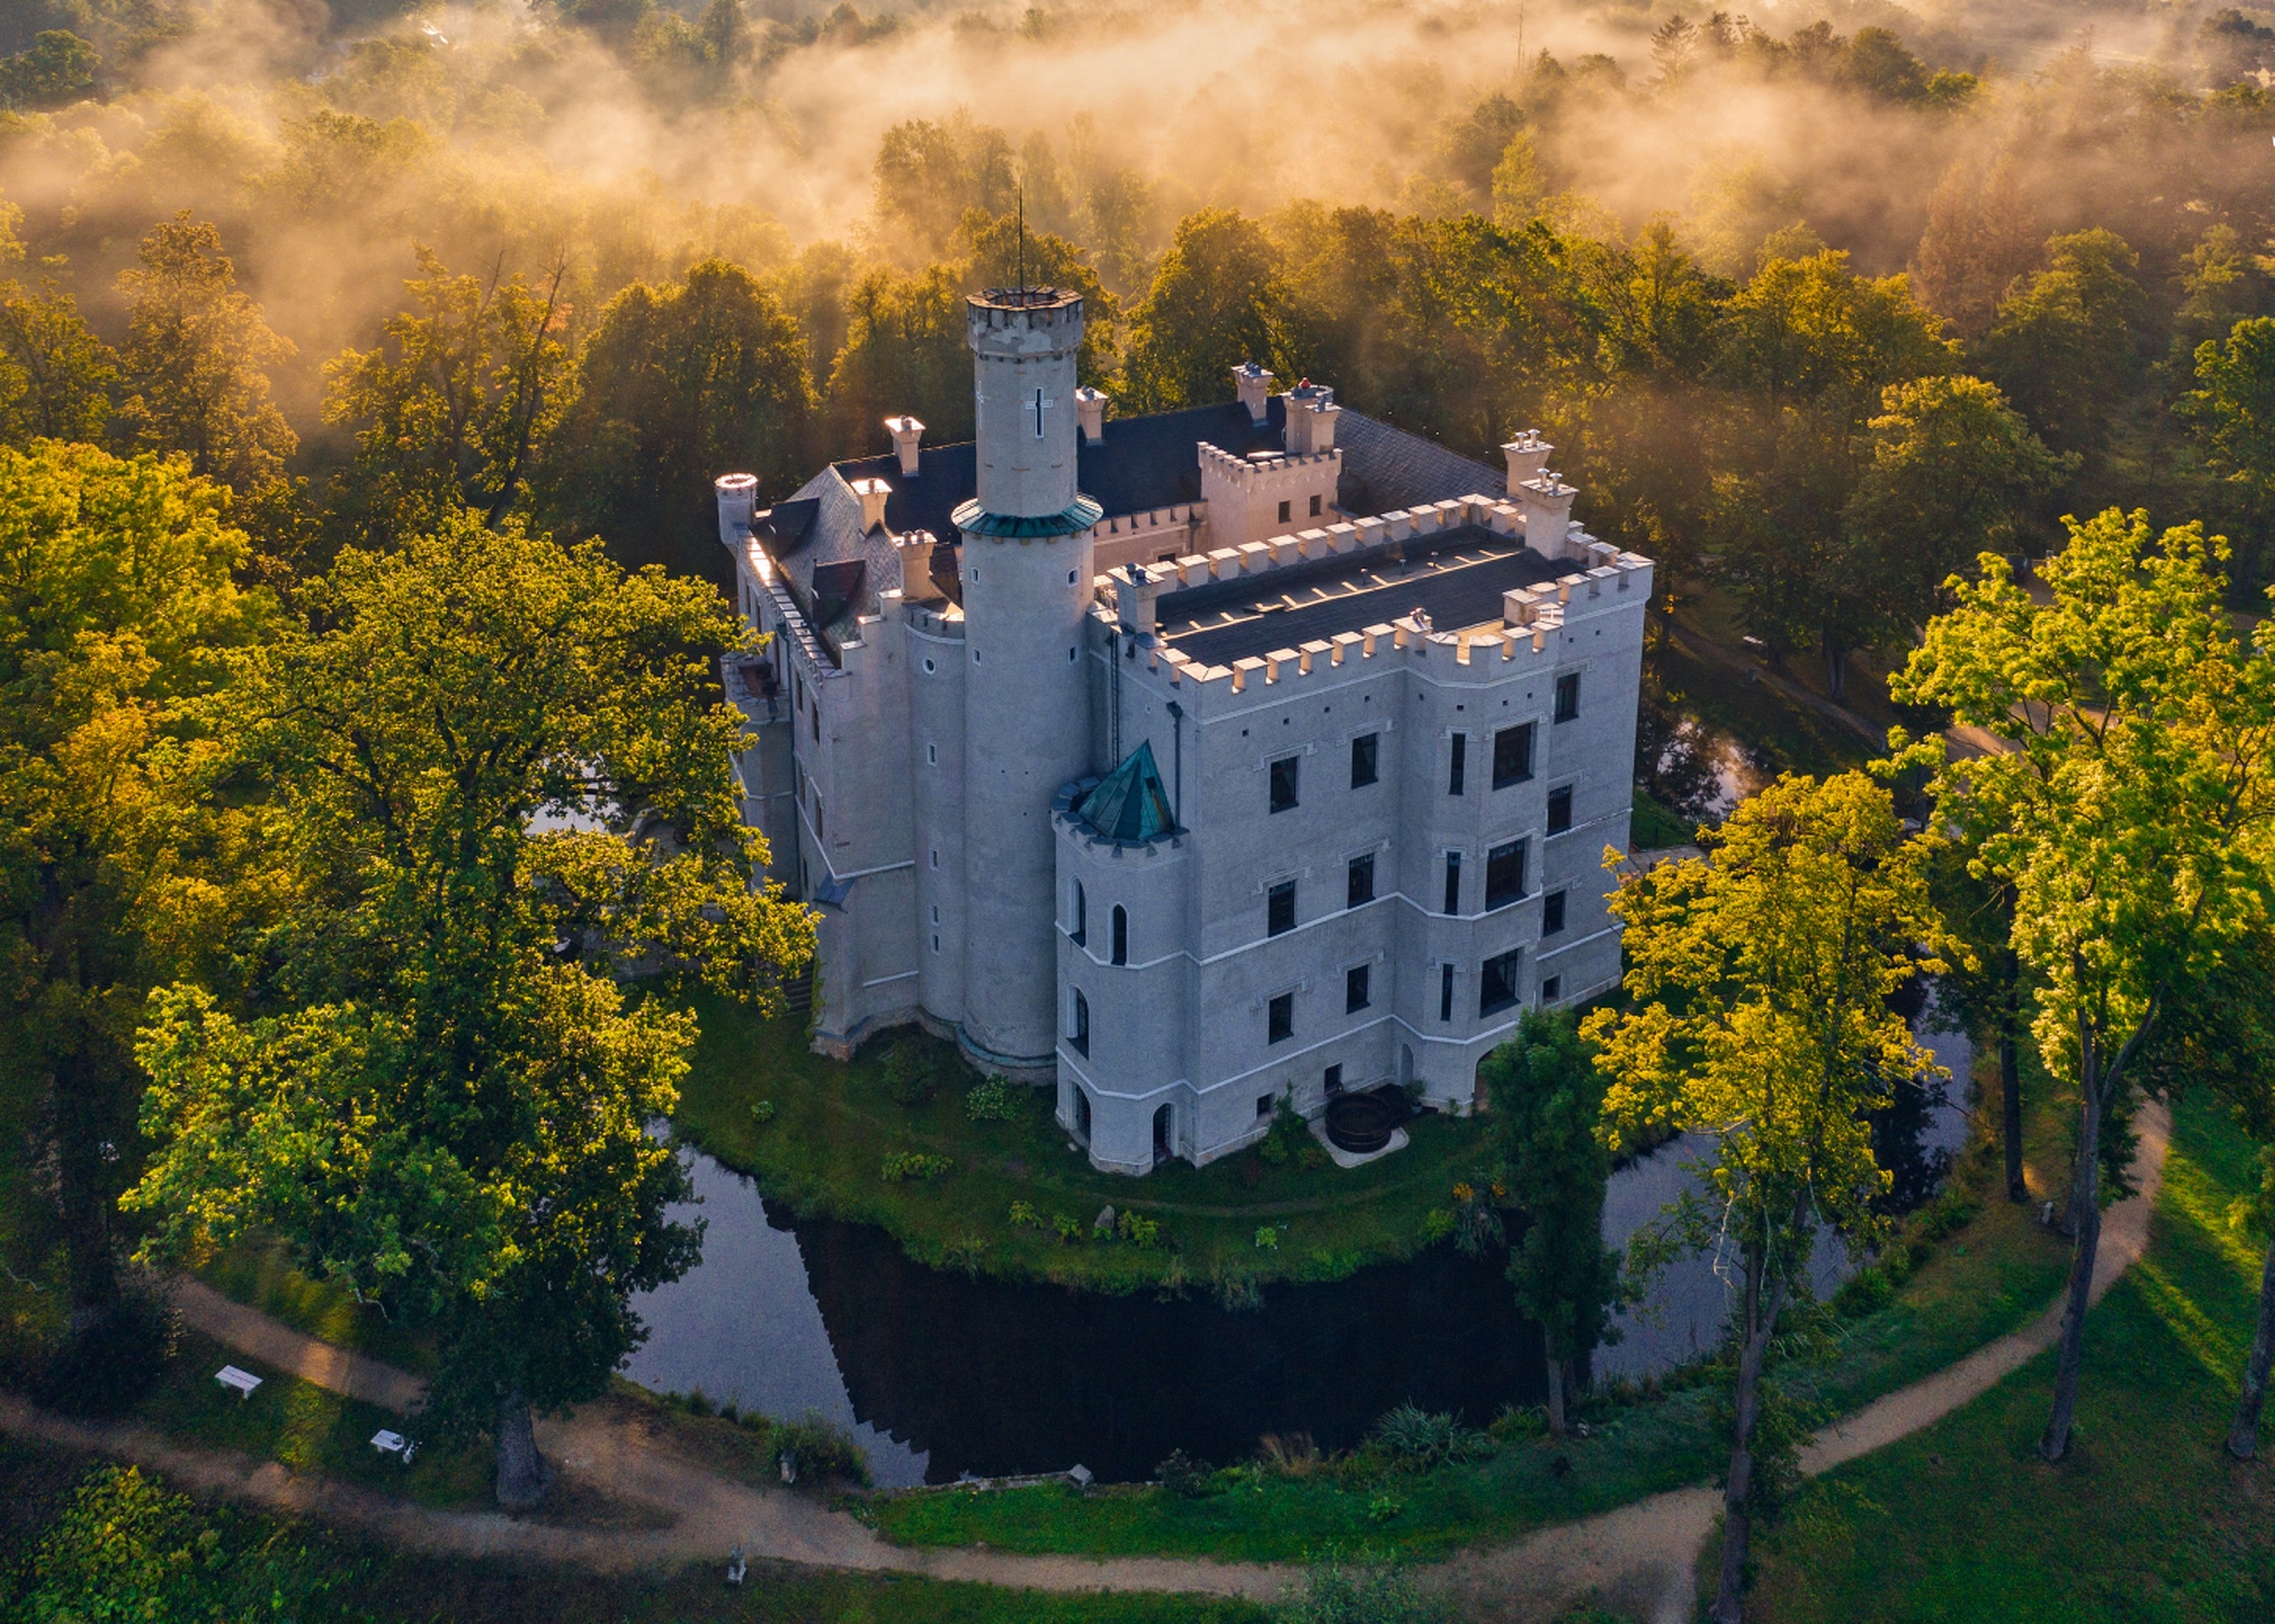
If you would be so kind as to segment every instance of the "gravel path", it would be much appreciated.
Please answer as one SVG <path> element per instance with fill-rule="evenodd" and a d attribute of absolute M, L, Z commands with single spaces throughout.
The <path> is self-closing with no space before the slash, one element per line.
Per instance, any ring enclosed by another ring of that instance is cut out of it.
<path fill-rule="evenodd" d="M 636 1529 L 568 1527 L 494 1512 L 427 1508 L 227 1451 L 185 1448 L 139 1424 L 72 1422 L 0 1394 L 0 1431 L 66 1447 L 133 1461 L 197 1490 L 349 1526 L 399 1547 L 457 1556 L 514 1556 L 615 1572 L 719 1561 L 738 1543 L 750 1555 L 847 1569 L 895 1572 L 1034 1590 L 1180 1591 L 1274 1600 L 1296 1576 L 1293 1567 L 1179 1558 L 1090 1559 L 893 1546 L 855 1519 L 794 1493 L 734 1481 L 677 1454 L 627 1409 L 592 1406 L 565 1421 L 539 1424 L 540 1446 L 572 1477 L 670 1516 L 668 1526 Z M 1680 1490 L 1424 1569 L 1425 1582 L 1454 1597 L 1467 1617 L 1485 1620 L 1542 1620 L 1583 1594 L 1654 1624 L 1685 1624 L 1695 1605 L 1695 1562 L 1720 1509 L 1717 1491 Z M 1803 1470 L 1814 1476 L 1922 1429 L 1967 1403 L 2052 1345 L 2059 1336 L 2059 1303 L 2035 1323 L 1825 1429 L 1802 1455 Z M 175 1298 L 185 1322 L 216 1341 L 315 1384 L 401 1412 L 415 1406 L 424 1385 L 406 1371 L 309 1337 L 193 1281 L 183 1281 Z M 2166 1110 L 2151 1104 L 2138 1114 L 2140 1192 L 2106 1213 L 2093 1288 L 2095 1301 L 2144 1252 L 2170 1132 Z"/>

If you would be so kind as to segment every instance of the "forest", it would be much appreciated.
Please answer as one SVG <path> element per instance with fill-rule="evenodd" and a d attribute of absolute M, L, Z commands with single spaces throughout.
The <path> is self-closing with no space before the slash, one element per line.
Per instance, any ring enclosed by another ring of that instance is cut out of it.
<path fill-rule="evenodd" d="M 641 1333 L 629 1298 L 686 1270 L 700 1236 L 666 1216 L 686 1177 L 645 1125 L 669 1113 L 695 1030 L 684 999 L 622 992 L 635 961 L 777 1015 L 813 940 L 737 812 L 710 661 L 744 638 L 724 603 L 711 480 L 740 470 L 779 500 L 825 464 L 886 449 L 885 418 L 911 412 L 937 444 L 971 432 L 964 296 L 1020 275 L 1085 294 L 1084 375 L 1127 415 L 1220 401 L 1245 359 L 1485 462 L 1525 428 L 1545 434 L 1594 534 L 1658 561 L 1662 619 L 1705 604 L 1837 707 L 1857 683 L 1911 729 L 2023 727 L 2009 765 L 1968 768 L 1901 736 L 1883 774 L 1942 806 L 1955 860 L 1936 862 L 1861 775 L 1775 787 L 1719 835 L 1716 865 L 1626 890 L 1632 994 L 1685 1008 L 1682 1029 L 1600 1011 L 1586 1030 L 1613 1081 L 1602 1143 L 1737 1107 L 1668 1078 L 1719 1043 L 1768 1041 L 1682 979 L 1714 910 L 1799 933 L 1788 859 L 1880 874 L 1844 985 L 1839 1120 L 1871 1108 L 1874 1069 L 1920 1060 L 1883 995 L 1923 963 L 1945 974 L 1995 1041 L 2038 1052 L 2075 1108 L 2078 1252 L 2090 1281 L 2099 1178 L 2121 1191 L 2139 1083 L 2201 1076 L 2256 1133 L 2271 1129 L 2267 1035 L 2237 1010 L 2270 948 L 2268 650 L 2249 639 L 2275 571 L 2275 10 L 2046 0 L 1994 5 L 1787 1 L 1750 17 L 1645 0 L 1110 7 L 562 0 L 25 0 L 0 22 L 0 1368 L 47 1402 L 98 1407 L 162 1336 L 147 1273 L 263 1235 L 433 1341 L 435 1427 L 493 1445 L 502 1502 L 544 1492 L 531 1417 L 593 1397 Z M 1810 1226 L 1781 1212 L 1793 1168 L 1730 1164 L 1752 1197 L 1748 1268 L 1775 1274 Z M 1649 672 L 1639 778 L 1653 789 L 1676 699 Z M 1785 962 L 1729 969 L 1728 996 L 1806 1001 Z M 2067 1333 L 2049 1460 L 2065 1450 L 2082 1350 Z M 1740 1318 L 1757 1375 L 1780 1318 L 1782 1286 Z M 1729 1517 L 1747 1514 L 1747 1421 L 1739 1424 Z"/>

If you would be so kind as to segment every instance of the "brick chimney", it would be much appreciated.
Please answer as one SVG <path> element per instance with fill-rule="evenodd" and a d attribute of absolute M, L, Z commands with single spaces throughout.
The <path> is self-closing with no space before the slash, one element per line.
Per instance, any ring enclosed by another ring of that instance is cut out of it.
<path fill-rule="evenodd" d="M 1507 460 L 1506 491 L 1512 501 L 1521 501 L 1520 486 L 1542 473 L 1554 448 L 1543 439 L 1537 429 L 1526 429 L 1501 448 Z"/>
<path fill-rule="evenodd" d="M 1304 381 L 1283 397 L 1286 411 L 1285 449 L 1291 455 L 1321 454 L 1334 449 L 1335 419 L 1342 409 L 1334 403 L 1333 389 Z"/>
<path fill-rule="evenodd" d="M 1275 375 L 1255 362 L 1245 361 L 1231 368 L 1239 401 L 1249 411 L 1252 424 L 1260 427 L 1267 420 L 1270 387 L 1275 380 Z"/>
<path fill-rule="evenodd" d="M 1073 391 L 1078 427 L 1083 444 L 1096 446 L 1102 443 L 1103 425 L 1109 397 L 1095 388 L 1085 385 Z"/>
<path fill-rule="evenodd" d="M 887 502 L 892 487 L 881 479 L 865 478 L 851 481 L 851 489 L 860 500 L 862 510 L 862 527 L 864 534 L 884 525 Z"/>
<path fill-rule="evenodd" d="M 919 472 L 919 442 L 926 426 L 912 416 L 900 416 L 884 419 L 885 426 L 892 436 L 898 459 L 899 471 L 903 479 L 918 477 Z"/>

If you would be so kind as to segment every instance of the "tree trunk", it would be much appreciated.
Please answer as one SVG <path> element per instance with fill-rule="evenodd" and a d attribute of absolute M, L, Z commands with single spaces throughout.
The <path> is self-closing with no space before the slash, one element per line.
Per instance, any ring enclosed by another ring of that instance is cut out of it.
<path fill-rule="evenodd" d="M 2081 1033 L 2081 1061 L 2083 1107 L 2070 1204 L 2075 1235 L 2072 1264 L 2060 1340 L 2060 1353 L 2052 1410 L 2038 1448 L 2043 1460 L 2058 1462 L 2066 1454 L 2072 1425 L 2082 1355 L 2083 1327 L 2089 1307 L 2101 1223 L 2097 1188 L 2099 1167 L 2098 1143 L 2104 1116 L 2093 1035 Z"/>
<path fill-rule="evenodd" d="M 2008 1199 L 2020 1203 L 2029 1198 L 2023 1161 L 2022 1101 L 2019 1077 L 2020 979 L 2017 956 L 2010 950 L 2007 956 L 2009 971 L 1999 1039 L 2003 1117 L 2003 1145 Z"/>
<path fill-rule="evenodd" d="M 2238 1460 L 2250 1460 L 2256 1455 L 2256 1431 L 2264 1401 L 2271 1364 L 2275 1362 L 2275 1241 L 2271 1241 L 2264 1258 L 2258 1301 L 2256 1328 L 2245 1368 L 2242 1386 L 2226 1448 Z"/>
<path fill-rule="evenodd" d="M 526 1400 L 518 1391 L 500 1395 L 495 1437 L 496 1468 L 496 1497 L 500 1505 L 510 1510 L 528 1510 L 540 1503 L 551 1477 L 534 1442 L 532 1412 Z"/>
<path fill-rule="evenodd" d="M 1546 1356 L 1547 1400 L 1546 1406 L 1548 1432 L 1551 1436 L 1561 1438 L 1567 1434 L 1567 1422 L 1565 1386 L 1566 1369 L 1552 1333 L 1543 1332 Z"/>
<path fill-rule="evenodd" d="M 1745 1336 L 1737 1369 L 1733 1444 L 1726 1486 L 1723 1541 L 1718 1596 L 1711 1616 L 1716 1624 L 1741 1624 L 1745 1570 L 1750 1528 L 1750 1501 L 1754 1463 L 1751 1440 L 1758 1416 L 1760 1385 L 1769 1345 L 1785 1292 L 1781 1285 L 1765 1308 L 1762 1299 L 1766 1249 L 1750 1248 L 1744 1288 Z"/>

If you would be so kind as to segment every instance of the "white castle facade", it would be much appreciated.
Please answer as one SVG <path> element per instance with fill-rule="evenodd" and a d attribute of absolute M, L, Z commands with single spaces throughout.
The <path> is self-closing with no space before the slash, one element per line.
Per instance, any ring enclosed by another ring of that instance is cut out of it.
<path fill-rule="evenodd" d="M 820 912 L 815 1046 L 843 1057 L 879 1029 L 914 1021 L 953 1038 L 980 1069 L 1056 1087 L 1057 1118 L 1100 1167 L 1140 1175 L 1170 1156 L 1204 1163 L 1258 1137 L 1281 1096 L 1314 1116 L 1335 1092 L 1405 1084 L 1440 1109 L 1470 1109 L 1479 1062 L 1531 1005 L 1574 1002 L 1615 985 L 1621 959 L 1601 854 L 1627 845 L 1641 646 L 1653 566 L 1585 534 L 1537 435 L 1508 445 L 1506 475 L 1349 410 L 1308 383 L 1278 396 L 1255 365 L 1235 369 L 1236 402 L 1107 423 L 1105 397 L 1076 383 L 1081 298 L 1025 288 L 970 298 L 978 428 L 972 444 L 926 449 L 914 419 L 891 419 L 895 455 L 827 467 L 789 500 L 759 510 L 749 475 L 718 480 L 722 538 L 736 560 L 740 613 L 771 641 L 724 669 L 758 741 L 737 762 L 750 820 L 770 839 L 775 876 Z"/>

